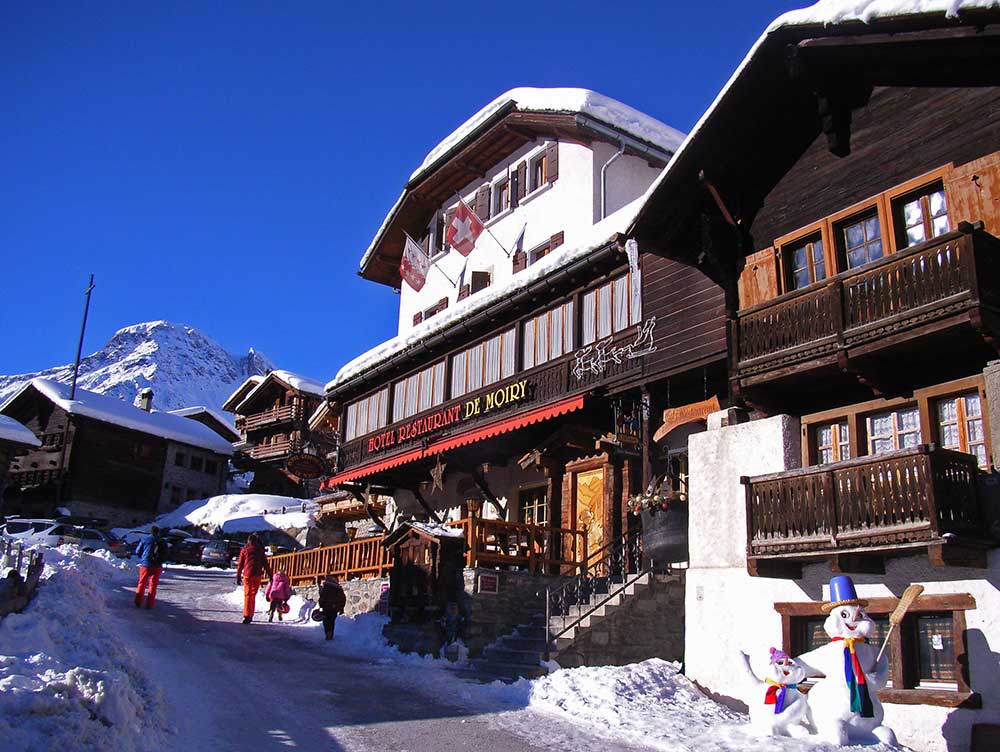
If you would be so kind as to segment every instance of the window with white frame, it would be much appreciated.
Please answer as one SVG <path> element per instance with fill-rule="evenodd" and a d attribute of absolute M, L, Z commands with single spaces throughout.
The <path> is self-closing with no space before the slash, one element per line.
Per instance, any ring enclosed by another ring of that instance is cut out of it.
<path fill-rule="evenodd" d="M 586 345 L 621 331 L 639 322 L 641 318 L 641 300 L 632 294 L 631 274 L 629 273 L 586 293 L 582 297 L 582 344 Z"/>
<path fill-rule="evenodd" d="M 452 371 L 451 398 L 457 397 L 481 388 L 513 375 L 515 370 L 515 329 L 511 328 L 489 339 L 452 356 L 451 366 Z"/>
<path fill-rule="evenodd" d="M 522 349 L 523 359 L 523 368 L 528 369 L 571 352 L 573 348 L 573 303 L 570 301 L 527 320 L 523 325 Z"/>
<path fill-rule="evenodd" d="M 443 403 L 445 396 L 445 363 L 443 360 L 397 382 L 394 386 L 393 401 L 393 422 L 400 421 Z"/>
<path fill-rule="evenodd" d="M 345 442 L 358 437 L 377 430 L 387 425 L 388 386 L 363 399 L 348 405 L 346 413 Z"/>

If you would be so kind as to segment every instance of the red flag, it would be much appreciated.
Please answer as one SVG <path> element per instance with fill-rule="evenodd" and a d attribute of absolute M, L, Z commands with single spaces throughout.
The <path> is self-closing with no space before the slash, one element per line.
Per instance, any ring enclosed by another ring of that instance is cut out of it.
<path fill-rule="evenodd" d="M 464 256 L 468 256 L 474 248 L 477 239 L 484 229 L 483 223 L 467 204 L 460 198 L 455 214 L 447 230 L 447 242 Z"/>
<path fill-rule="evenodd" d="M 430 259 L 420 246 L 407 234 L 405 238 L 405 243 L 400 265 L 400 272 L 403 279 L 416 291 L 420 291 L 424 285 L 430 264 Z"/>

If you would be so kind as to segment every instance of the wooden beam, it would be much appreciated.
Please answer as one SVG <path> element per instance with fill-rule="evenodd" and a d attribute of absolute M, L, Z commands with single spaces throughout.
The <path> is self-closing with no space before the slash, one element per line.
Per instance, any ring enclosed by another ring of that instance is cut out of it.
<path fill-rule="evenodd" d="M 928 546 L 928 557 L 933 567 L 942 567 L 951 566 L 984 569 L 988 567 L 986 547 L 959 543 L 940 543 Z"/>
<path fill-rule="evenodd" d="M 750 576 L 784 579 L 802 579 L 802 563 L 781 559 L 763 559 L 750 557 L 747 561 L 747 570 Z"/>
<path fill-rule="evenodd" d="M 410 490 L 414 497 L 427 514 L 429 515 L 431 519 L 439 524 L 443 524 L 443 521 L 433 508 L 429 505 L 420 492 L 418 488 L 415 487 Z"/>
<path fill-rule="evenodd" d="M 486 499 L 496 510 L 502 519 L 507 519 L 507 511 L 503 504 L 501 503 L 489 488 L 485 478 L 482 474 L 478 467 L 472 473 L 472 478 L 476 484 L 483 493 Z"/>
<path fill-rule="evenodd" d="M 828 563 L 832 572 L 850 574 L 885 574 L 885 566 L 884 557 L 876 555 L 854 554 L 841 553 L 831 555 L 828 559 Z"/>
<path fill-rule="evenodd" d="M 385 523 L 381 518 L 374 510 L 372 506 L 368 503 L 363 494 L 354 488 L 349 489 L 353 496 L 363 504 L 370 519 L 383 531 L 388 532 L 388 528 Z"/>

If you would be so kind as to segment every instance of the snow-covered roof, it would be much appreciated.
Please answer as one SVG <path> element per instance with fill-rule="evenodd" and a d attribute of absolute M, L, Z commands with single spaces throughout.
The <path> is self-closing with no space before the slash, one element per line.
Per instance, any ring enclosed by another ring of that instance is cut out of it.
<path fill-rule="evenodd" d="M 577 88 L 542 88 L 520 87 L 505 92 L 484 107 L 462 124 L 429 152 L 421 164 L 410 176 L 410 184 L 426 175 L 447 155 L 498 112 L 512 103 L 518 112 L 582 114 L 619 130 L 669 153 L 675 152 L 684 139 L 684 133 L 619 101 L 590 90 Z M 359 267 L 364 270 L 392 220 L 398 212 L 407 193 L 405 188 L 386 216 L 360 261 Z"/>
<path fill-rule="evenodd" d="M 561 246 L 524 270 L 510 277 L 507 281 L 498 283 L 460 301 L 406 332 L 384 342 L 355 358 L 343 366 L 325 389 L 330 390 L 348 381 L 363 372 L 387 360 L 428 337 L 510 295 L 517 290 L 558 270 L 604 246 L 617 234 L 629 226 L 646 199 L 646 195 L 636 199 L 589 228 L 578 243 Z"/>
<path fill-rule="evenodd" d="M 1000 7 L 1000 0 L 821 0 L 811 6 L 787 12 L 773 20 L 756 41 L 709 106 L 675 151 L 670 161 L 646 192 L 647 196 L 652 195 L 671 175 L 684 154 L 697 139 L 702 129 L 768 38 L 781 30 L 803 26 L 835 26 L 847 23 L 872 23 L 876 21 L 910 16 L 943 14 L 946 18 L 958 18 L 964 11 L 996 9 Z M 629 228 L 629 233 L 635 232 L 634 222 Z"/>
<path fill-rule="evenodd" d="M 186 502 L 173 511 L 159 517 L 152 524 L 162 527 L 183 527 L 196 526 L 208 530 L 221 530 L 225 532 L 250 532 L 267 530 L 311 527 L 315 525 L 314 515 L 319 506 L 313 501 L 275 495 L 259 494 L 226 494 L 203 499 L 199 499 Z"/>
<path fill-rule="evenodd" d="M 38 447 L 41 443 L 34 433 L 19 422 L 8 416 L 0 414 L 0 441 L 12 442 L 12 443 Z"/>
<path fill-rule="evenodd" d="M 324 387 L 322 383 L 285 370 L 277 369 L 268 373 L 240 402 L 234 409 L 235 413 L 240 413 L 243 407 L 249 402 L 264 388 L 266 384 L 275 379 L 279 380 L 295 390 L 320 397 L 325 395 Z"/>
<path fill-rule="evenodd" d="M 232 416 L 215 409 L 206 406 L 200 405 L 198 406 L 191 406 L 169 411 L 172 414 L 193 419 L 194 416 L 205 414 L 211 417 L 221 424 L 224 428 L 230 431 L 235 441 L 241 438 L 239 433 L 235 427 L 234 421 Z"/>
<path fill-rule="evenodd" d="M 439 537 L 464 537 L 465 533 L 463 529 L 459 527 L 450 527 L 442 524 L 431 522 L 421 522 L 412 520 L 406 523 L 411 528 L 432 536 Z"/>
<path fill-rule="evenodd" d="M 231 403 L 238 399 L 237 405 L 242 399 L 254 387 L 260 384 L 264 379 L 264 375 L 252 375 L 239 385 L 226 400 L 222 406 L 223 410 L 230 411 L 235 410 L 236 405 Z"/>
<path fill-rule="evenodd" d="M 29 388 L 34 388 L 48 399 L 71 414 L 84 416 L 92 419 L 227 455 L 233 454 L 233 447 L 208 426 L 193 420 L 166 412 L 154 411 L 148 412 L 116 398 L 77 388 L 75 400 L 69 400 L 70 386 L 47 379 L 34 378 L 10 398 L 0 409 L 4 408 Z"/>

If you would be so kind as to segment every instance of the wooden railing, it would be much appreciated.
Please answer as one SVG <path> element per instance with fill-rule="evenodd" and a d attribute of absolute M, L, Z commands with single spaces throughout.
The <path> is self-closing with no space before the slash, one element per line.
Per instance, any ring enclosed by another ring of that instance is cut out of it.
<path fill-rule="evenodd" d="M 301 411 L 297 406 L 290 405 L 275 408 L 265 411 L 245 416 L 242 422 L 242 430 L 253 430 L 257 428 L 282 421 L 297 420 L 301 418 Z"/>
<path fill-rule="evenodd" d="M 991 276 L 997 265 L 1000 242 L 976 226 L 963 224 L 960 230 L 888 256 L 875 262 L 737 313 L 734 331 L 734 359 L 740 375 L 761 372 L 820 357 L 844 348 L 881 338 L 889 333 L 921 323 L 935 321 L 979 305 L 980 295 L 995 300 L 999 282 Z"/>
<path fill-rule="evenodd" d="M 852 550 L 868 547 L 881 547 L 939 539 L 944 533 L 982 535 L 976 484 L 979 471 L 974 456 L 922 444 L 915 448 L 781 473 L 741 479 L 746 487 L 748 556 Z"/>
<path fill-rule="evenodd" d="M 466 534 L 466 566 L 501 566 L 515 568 L 526 568 L 530 571 L 553 573 L 576 572 L 586 554 L 587 540 L 585 531 L 475 518 L 446 523 L 451 527 L 460 527 Z M 272 570 L 285 572 L 293 584 L 316 582 L 333 573 L 344 579 L 373 578 L 387 575 L 391 562 L 383 545 L 384 535 L 356 541 L 270 557 Z"/>
<path fill-rule="evenodd" d="M 286 439 L 275 443 L 252 446 L 249 451 L 249 455 L 255 459 L 267 459 L 281 457 L 298 450 L 299 446 L 299 442 Z"/>

